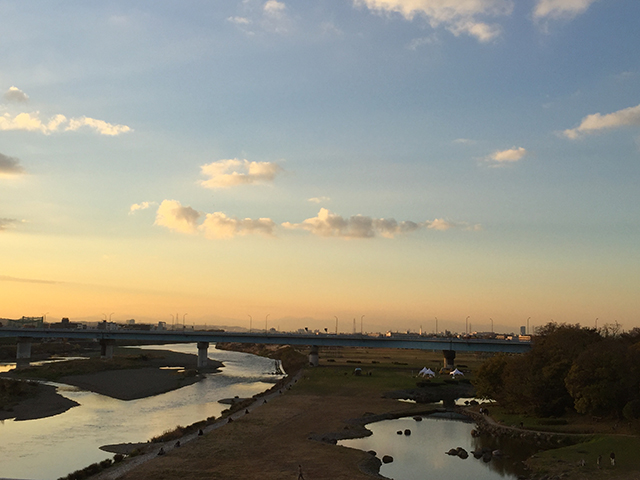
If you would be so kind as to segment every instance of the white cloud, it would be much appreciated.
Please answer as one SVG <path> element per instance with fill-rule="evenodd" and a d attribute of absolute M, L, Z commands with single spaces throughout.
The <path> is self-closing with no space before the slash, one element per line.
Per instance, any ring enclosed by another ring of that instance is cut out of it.
<path fill-rule="evenodd" d="M 276 175 L 282 171 L 281 167 L 275 163 L 271 162 L 250 162 L 246 159 L 242 160 L 236 159 L 225 159 L 201 166 L 201 171 L 203 175 L 210 177 L 208 180 L 204 180 L 199 183 L 206 188 L 226 188 L 239 185 L 248 184 L 257 184 L 274 181 Z"/>
<path fill-rule="evenodd" d="M 425 45 L 434 45 L 440 43 L 439 39 L 435 33 L 431 35 L 426 37 L 421 37 L 413 39 L 407 46 L 407 49 L 414 51 L 421 47 Z"/>
<path fill-rule="evenodd" d="M 5 176 L 17 175 L 25 173 L 24 169 L 19 163 L 18 158 L 10 157 L 0 153 L 0 177 Z"/>
<path fill-rule="evenodd" d="M 479 18 L 510 15 L 513 9 L 513 0 L 354 0 L 355 6 L 363 6 L 380 13 L 396 13 L 401 15 L 407 20 L 411 21 L 417 16 L 421 16 L 427 19 L 432 28 L 442 25 L 456 36 L 466 34 L 476 38 L 483 43 L 489 41 L 500 35 L 501 30 L 498 25 L 489 25 Z"/>
<path fill-rule="evenodd" d="M 305 230 L 317 236 L 349 238 L 372 238 L 378 236 L 393 238 L 398 235 L 411 233 L 421 228 L 427 228 L 444 231 L 460 225 L 440 219 L 418 223 L 411 221 L 403 221 L 399 222 L 392 218 L 388 219 L 378 219 L 367 216 L 357 215 L 345 218 L 322 207 L 317 216 L 305 220 L 301 223 L 295 223 L 286 222 L 282 224 L 284 228 Z"/>
<path fill-rule="evenodd" d="M 592 114 L 583 118 L 579 126 L 573 129 L 564 130 L 563 134 L 568 138 L 573 139 L 579 138 L 581 134 L 591 134 L 602 130 L 618 128 L 623 126 L 640 125 L 640 105 L 624 109 L 611 113 L 603 115 L 599 113 Z"/>
<path fill-rule="evenodd" d="M 273 236 L 276 225 L 271 219 L 267 218 L 252 219 L 250 218 L 240 219 L 233 217 L 227 217 L 223 212 L 216 212 L 211 214 L 207 214 L 205 219 L 199 229 L 204 232 L 205 236 L 210 239 L 231 238 L 237 235 L 243 235 L 255 233 L 259 233 L 268 236 Z"/>
<path fill-rule="evenodd" d="M 476 142 L 475 140 L 462 138 L 458 138 L 453 141 L 453 143 L 461 144 L 465 144 L 469 145 L 471 144 L 475 144 Z"/>
<path fill-rule="evenodd" d="M 486 160 L 496 162 L 501 164 L 505 163 L 514 162 L 521 160 L 524 156 L 528 154 L 527 150 L 522 147 L 513 147 L 513 148 L 501 151 L 497 151 L 486 157 Z"/>
<path fill-rule="evenodd" d="M 65 131 L 74 131 L 83 126 L 88 126 L 103 135 L 113 136 L 131 131 L 131 128 L 125 125 L 114 125 L 107 122 L 86 117 L 67 119 L 64 115 L 60 114 L 53 116 L 47 121 L 41 120 L 39 111 L 32 113 L 20 113 L 14 116 L 6 113 L 0 117 L 0 131 L 18 130 L 29 131 L 38 131 L 46 135 L 59 131 L 61 128 Z"/>
<path fill-rule="evenodd" d="M 565 18 L 570 19 L 585 12 L 596 0 L 538 0 L 534 8 L 533 17 L 538 20 L 543 19 L 560 19 Z"/>
<path fill-rule="evenodd" d="M 87 126 L 93 129 L 102 135 L 114 136 L 131 131 L 131 128 L 125 125 L 114 125 L 101 120 L 85 117 L 70 119 L 69 124 L 64 131 L 75 131 L 84 126 Z"/>
<path fill-rule="evenodd" d="M 175 200 L 164 200 L 160 205 L 157 211 L 155 223 L 157 225 L 166 227 L 174 231 L 192 234 L 197 233 L 197 222 L 201 214 L 189 206 L 182 206 L 180 202 Z"/>
<path fill-rule="evenodd" d="M 28 95 L 24 92 L 18 88 L 13 86 L 6 91 L 3 96 L 7 101 L 11 102 L 22 103 L 26 103 L 29 99 Z"/>
<path fill-rule="evenodd" d="M 4 218 L 0 218 L 0 232 L 8 229 L 9 228 L 14 226 L 14 225 L 19 222 L 15 219 Z"/>
<path fill-rule="evenodd" d="M 282 2 L 278 2 L 277 0 L 268 0 L 263 7 L 265 14 L 272 16 L 279 16 L 283 15 L 286 9 L 286 5 Z"/>
<path fill-rule="evenodd" d="M 144 210 L 149 208 L 153 206 L 158 204 L 155 202 L 150 202 L 144 201 L 146 202 L 142 202 L 139 204 L 132 204 L 130 208 L 129 214 L 131 215 L 132 214 L 138 210 Z"/>
<path fill-rule="evenodd" d="M 321 196 L 323 197 L 313 197 L 308 199 L 307 201 L 312 203 L 316 203 L 317 204 L 326 202 L 330 201 L 330 198 L 325 196 Z"/>

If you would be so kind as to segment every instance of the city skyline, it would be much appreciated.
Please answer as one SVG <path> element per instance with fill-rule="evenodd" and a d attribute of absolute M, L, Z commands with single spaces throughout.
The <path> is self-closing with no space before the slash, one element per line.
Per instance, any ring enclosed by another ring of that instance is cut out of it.
<path fill-rule="evenodd" d="M 265 318 L 284 329 L 328 327 L 356 318 L 379 330 L 433 330 L 435 316 L 443 329 L 463 331 L 466 317 L 480 330 L 517 330 L 529 318 L 538 326 L 550 321 L 639 327 L 640 245 L 640 61 L 639 3 L 632 0 L 557 0 L 449 2 L 445 0 L 370 0 L 306 2 L 239 0 L 235 2 L 176 4 L 164 1 L 135 5 L 115 0 L 96 4 L 7 1 L 0 5 L 0 59 L 0 317 L 40 316 L 97 322 L 114 311 L 114 320 L 170 321 L 173 313 L 187 314 L 187 323 L 246 326 Z"/>

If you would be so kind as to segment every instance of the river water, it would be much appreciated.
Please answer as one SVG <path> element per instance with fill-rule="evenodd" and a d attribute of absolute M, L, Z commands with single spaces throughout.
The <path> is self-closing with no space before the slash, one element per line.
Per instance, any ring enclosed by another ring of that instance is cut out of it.
<path fill-rule="evenodd" d="M 91 464 L 114 456 L 98 449 L 101 445 L 130 442 L 143 442 L 179 425 L 185 426 L 212 416 L 217 416 L 229 406 L 218 403 L 218 399 L 235 397 L 250 397 L 271 387 L 275 379 L 280 378 L 269 374 L 274 371 L 274 361 L 249 354 L 210 349 L 209 357 L 224 363 L 221 373 L 210 374 L 202 381 L 161 395 L 130 401 L 123 401 L 57 383 L 58 392 L 81 404 L 62 414 L 42 419 L 23 421 L 6 420 L 0 422 L 0 478 L 47 480 L 55 479 Z M 163 349 L 194 354 L 198 353 L 195 344 L 176 344 L 141 348 Z"/>
<path fill-rule="evenodd" d="M 437 478 L 441 480 L 492 480 L 517 479 L 518 475 L 526 473 L 522 461 L 534 453 L 534 447 L 526 442 L 512 439 L 491 437 L 473 438 L 471 432 L 475 425 L 464 421 L 425 416 L 421 422 L 410 418 L 383 421 L 367 425 L 374 435 L 364 438 L 340 441 L 340 445 L 367 451 L 374 450 L 380 459 L 386 454 L 394 458 L 393 462 L 381 466 L 380 473 L 386 477 L 398 480 L 422 480 L 426 478 Z M 505 455 L 486 463 L 481 459 L 475 459 L 471 452 L 481 448 L 500 449 Z M 462 459 L 457 456 L 449 456 L 445 452 L 458 447 L 463 447 L 469 454 L 468 458 Z M 406 429 L 410 430 L 410 435 L 403 434 Z"/>

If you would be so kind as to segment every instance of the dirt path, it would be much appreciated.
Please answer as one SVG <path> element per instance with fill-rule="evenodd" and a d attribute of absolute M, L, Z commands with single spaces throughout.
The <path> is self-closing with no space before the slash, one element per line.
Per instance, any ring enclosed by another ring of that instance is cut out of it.
<path fill-rule="evenodd" d="M 374 458 L 365 452 L 309 439 L 333 432 L 362 431 L 362 427 L 346 421 L 367 414 L 399 413 L 404 412 L 410 414 L 425 409 L 422 405 L 402 404 L 389 398 L 358 398 L 356 402 L 351 396 L 295 394 L 295 384 L 291 391 L 275 392 L 266 398 L 267 404 L 261 399 L 249 408 L 249 415 L 242 411 L 234 415 L 231 424 L 226 421 L 209 426 L 203 436 L 193 435 L 183 440 L 181 448 L 173 448 L 173 443 L 164 446 L 167 455 L 157 456 L 160 445 L 144 458 L 133 457 L 131 466 L 125 464 L 108 470 L 91 480 L 165 480 L 218 479 L 269 480 L 296 479 L 301 464 L 306 479 L 359 480 L 372 479 L 371 475 L 361 469 Z M 381 457 L 385 452 L 377 452 Z"/>

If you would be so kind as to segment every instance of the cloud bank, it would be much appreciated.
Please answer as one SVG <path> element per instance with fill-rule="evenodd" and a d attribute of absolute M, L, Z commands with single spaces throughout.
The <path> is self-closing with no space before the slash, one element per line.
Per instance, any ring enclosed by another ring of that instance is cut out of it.
<path fill-rule="evenodd" d="M 457 227 L 478 230 L 479 226 L 470 227 L 466 224 L 458 224 L 441 219 L 417 223 L 412 221 L 398 221 L 392 218 L 388 219 L 378 219 L 362 215 L 356 215 L 346 218 L 331 212 L 327 209 L 321 208 L 317 216 L 305 220 L 301 223 L 294 223 L 286 222 L 281 225 L 287 229 L 294 229 L 305 230 L 315 235 L 325 237 L 339 237 L 348 239 L 363 238 L 373 238 L 379 236 L 387 238 L 393 238 L 397 235 L 407 234 L 422 228 L 426 228 L 443 231 Z"/>
<path fill-rule="evenodd" d="M 510 15 L 513 10 L 513 0 L 373 0 L 354 0 L 354 6 L 364 6 L 373 11 L 381 13 L 396 13 L 401 15 L 407 20 L 412 20 L 417 16 L 425 17 L 432 28 L 442 26 L 457 36 L 464 34 L 474 37 L 481 42 L 487 42 L 494 39 L 500 35 L 501 30 L 498 25 L 485 23 L 480 18 Z"/>
<path fill-rule="evenodd" d="M 29 98 L 27 94 L 18 88 L 14 86 L 12 86 L 4 93 L 3 98 L 9 102 L 24 103 L 28 102 Z"/>
<path fill-rule="evenodd" d="M 0 116 L 0 130 L 5 131 L 16 130 L 40 132 L 46 135 L 60 131 L 75 131 L 85 126 L 93 130 L 102 135 L 113 136 L 132 131 L 131 128 L 125 125 L 114 125 L 101 120 L 85 117 L 67 119 L 64 115 L 60 114 L 54 116 L 47 120 L 41 120 L 39 111 L 32 113 L 20 113 L 14 116 L 8 113 Z"/>
<path fill-rule="evenodd" d="M 205 220 L 199 228 L 204 233 L 207 238 L 214 239 L 231 238 L 237 235 L 244 235 L 256 233 L 262 234 L 268 236 L 273 236 L 276 225 L 271 219 L 267 218 L 251 219 L 252 218 L 239 219 L 235 217 L 227 217 L 223 212 L 216 212 L 211 214 L 207 214 Z"/>
<path fill-rule="evenodd" d="M 611 113 L 603 115 L 599 113 L 592 114 L 587 116 L 583 119 L 578 127 L 572 129 L 568 129 L 563 132 L 563 135 L 570 139 L 576 139 L 583 135 L 596 133 L 602 130 L 619 128 L 625 126 L 640 125 L 640 105 L 627 108 Z"/>
<path fill-rule="evenodd" d="M 4 176 L 8 176 L 19 175 L 25 173 L 24 169 L 19 163 L 18 158 L 10 157 L 0 153 L 0 177 Z"/>
<path fill-rule="evenodd" d="M 199 183 L 206 188 L 228 188 L 233 186 L 253 184 L 260 184 L 272 182 L 279 173 L 284 170 L 274 162 L 251 162 L 245 159 L 241 160 L 237 159 L 227 159 L 214 162 L 201 166 L 201 170 L 202 174 L 210 178 Z"/>

